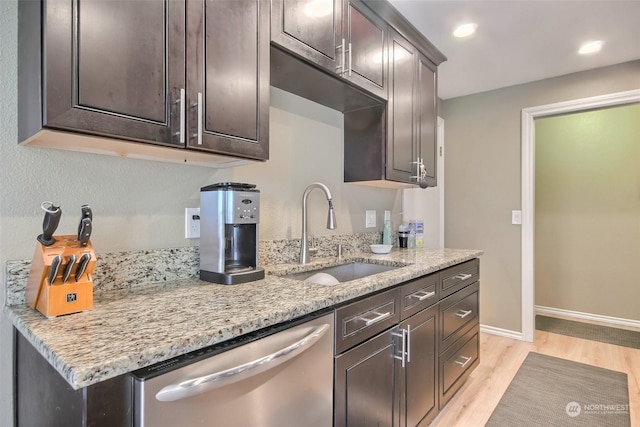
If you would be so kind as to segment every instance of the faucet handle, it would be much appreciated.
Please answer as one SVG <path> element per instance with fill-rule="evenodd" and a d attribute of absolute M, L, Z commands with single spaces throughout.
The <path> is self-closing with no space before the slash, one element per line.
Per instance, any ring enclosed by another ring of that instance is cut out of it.
<path fill-rule="evenodd" d="M 315 237 L 312 235 L 310 235 L 310 246 L 308 249 L 310 255 L 317 255 L 318 251 L 318 248 L 315 243 Z"/>

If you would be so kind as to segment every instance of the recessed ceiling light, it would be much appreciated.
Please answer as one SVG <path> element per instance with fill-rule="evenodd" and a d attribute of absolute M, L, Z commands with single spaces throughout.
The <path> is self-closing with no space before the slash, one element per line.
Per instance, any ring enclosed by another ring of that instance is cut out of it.
<path fill-rule="evenodd" d="M 580 54 L 588 54 L 595 53 L 600 51 L 604 43 L 601 39 L 596 41 L 591 41 L 583 43 L 580 48 L 578 52 Z"/>
<path fill-rule="evenodd" d="M 460 38 L 468 37 L 472 35 L 476 32 L 477 26 L 477 24 L 473 23 L 465 23 L 467 24 L 458 25 L 453 32 L 453 36 Z"/>

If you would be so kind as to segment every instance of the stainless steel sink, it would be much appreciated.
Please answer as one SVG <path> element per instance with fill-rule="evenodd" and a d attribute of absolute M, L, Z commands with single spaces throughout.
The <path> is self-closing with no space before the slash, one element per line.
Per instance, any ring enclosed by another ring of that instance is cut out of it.
<path fill-rule="evenodd" d="M 323 268 L 281 276 L 288 278 L 324 285 L 334 285 L 338 282 L 345 282 L 358 279 L 399 268 L 396 266 L 392 266 L 359 262 L 354 262 L 346 264 Z M 331 276 L 337 280 L 331 280 L 330 276 Z"/>

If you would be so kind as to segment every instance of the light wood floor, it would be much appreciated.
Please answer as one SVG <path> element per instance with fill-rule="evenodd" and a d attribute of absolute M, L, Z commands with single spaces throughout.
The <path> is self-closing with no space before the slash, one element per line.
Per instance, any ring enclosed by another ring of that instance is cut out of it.
<path fill-rule="evenodd" d="M 481 363 L 467 381 L 433 422 L 432 427 L 463 427 L 484 426 L 527 354 L 532 351 L 627 373 L 629 391 L 631 427 L 640 427 L 640 350 L 539 331 L 535 331 L 535 343 L 530 343 L 483 333 L 480 333 Z"/>

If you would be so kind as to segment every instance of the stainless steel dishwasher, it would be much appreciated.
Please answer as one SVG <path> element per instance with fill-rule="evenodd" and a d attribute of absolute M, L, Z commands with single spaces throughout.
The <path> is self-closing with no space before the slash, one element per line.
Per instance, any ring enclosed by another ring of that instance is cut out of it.
<path fill-rule="evenodd" d="M 291 322 L 217 346 L 182 356 L 133 372 L 135 388 L 135 425 L 141 427 L 209 426 L 214 427 L 331 427 L 333 419 L 333 352 L 334 318 L 332 313 L 309 320 Z"/>

